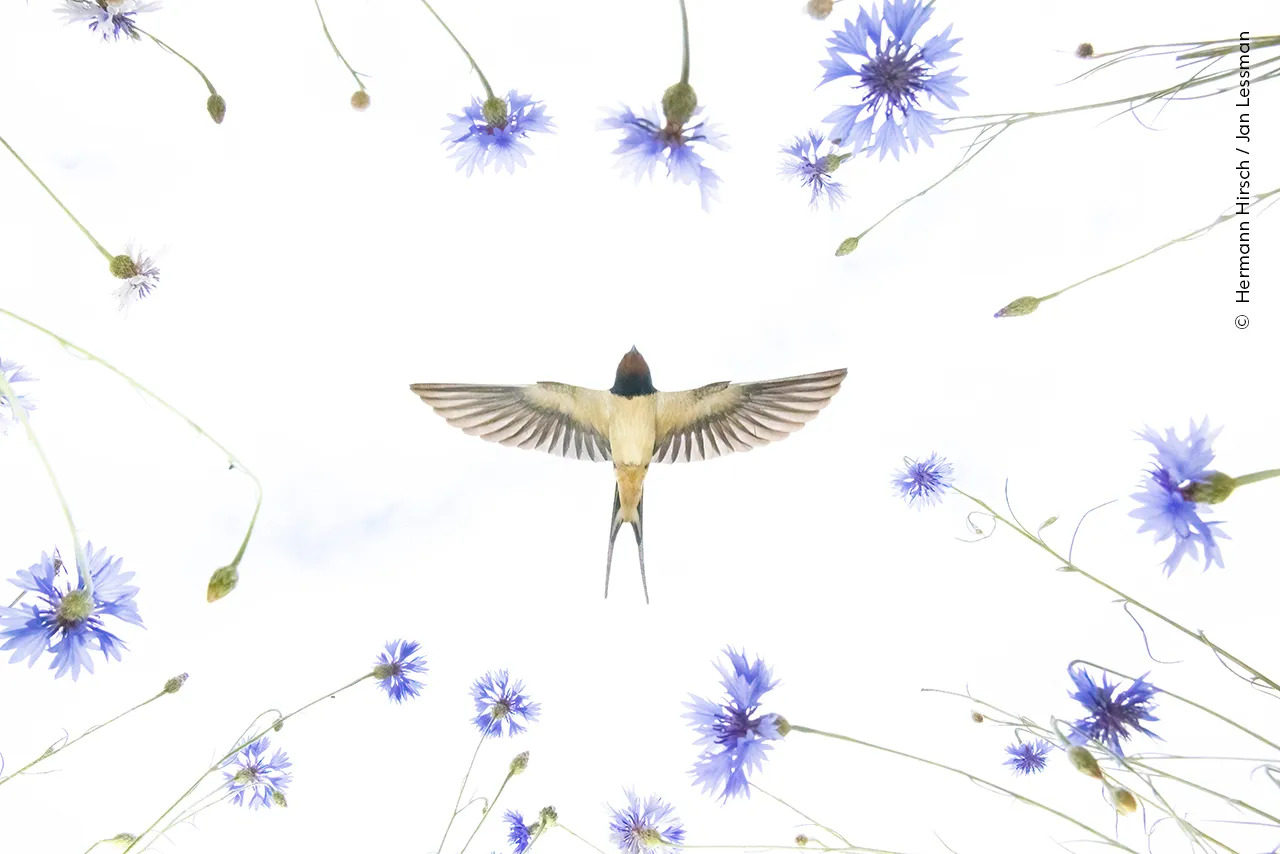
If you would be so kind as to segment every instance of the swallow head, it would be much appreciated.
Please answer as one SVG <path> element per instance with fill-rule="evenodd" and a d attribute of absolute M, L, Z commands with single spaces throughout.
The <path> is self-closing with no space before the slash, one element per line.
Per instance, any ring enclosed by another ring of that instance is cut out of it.
<path fill-rule="evenodd" d="M 633 397 L 654 394 L 656 390 L 652 383 L 650 369 L 640 352 L 634 346 L 621 358 L 616 371 L 615 382 L 611 390 L 613 394 L 625 397 Z"/>

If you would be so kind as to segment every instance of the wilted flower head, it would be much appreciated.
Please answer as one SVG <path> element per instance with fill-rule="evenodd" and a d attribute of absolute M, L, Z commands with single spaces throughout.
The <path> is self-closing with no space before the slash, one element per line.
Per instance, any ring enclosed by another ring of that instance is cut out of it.
<path fill-rule="evenodd" d="M 1139 435 L 1154 446 L 1153 464 L 1142 484 L 1143 490 L 1131 496 L 1141 505 L 1128 514 L 1143 521 L 1137 532 L 1154 531 L 1156 543 L 1173 537 L 1174 548 L 1164 563 L 1165 572 L 1170 575 L 1186 556 L 1198 561 L 1200 548 L 1204 549 L 1204 569 L 1214 564 L 1224 566 L 1217 538 L 1230 539 L 1218 529 L 1222 522 L 1205 522 L 1200 515 L 1210 511 L 1208 504 L 1199 504 L 1187 497 L 1187 489 L 1193 484 L 1208 481 L 1215 473 L 1207 468 L 1214 458 L 1211 443 L 1220 430 L 1210 430 L 1207 418 L 1198 426 L 1191 422 L 1187 437 L 1181 440 L 1172 428 L 1163 436 L 1148 427 Z"/>
<path fill-rule="evenodd" d="M 414 655 L 421 646 L 417 641 L 394 640 L 386 644 L 384 653 L 380 654 L 373 668 L 373 676 L 379 680 L 379 685 L 393 701 L 398 702 L 418 696 L 423 683 L 413 678 L 408 674 L 428 672 L 424 657 Z"/>
<path fill-rule="evenodd" d="M 505 98 L 495 96 L 482 102 L 476 97 L 459 115 L 449 114 L 452 123 L 444 128 L 448 132 L 444 141 L 449 154 L 458 159 L 457 170 L 465 169 L 468 176 L 478 169 L 482 171 L 490 164 L 513 173 L 516 167 L 525 165 L 525 155 L 533 152 L 523 141 L 532 132 L 550 133 L 554 126 L 543 103 L 512 89 Z"/>
<path fill-rule="evenodd" d="M 790 156 L 783 162 L 780 172 L 786 176 L 798 178 L 803 186 L 807 187 L 811 193 L 810 204 L 816 207 L 824 195 L 833 210 L 844 200 L 843 186 L 831 176 L 844 160 L 853 155 L 840 153 L 838 142 L 834 141 L 828 145 L 824 154 L 820 152 L 826 137 L 815 131 L 810 131 L 807 136 L 798 136 L 791 145 L 783 148 L 782 152 Z"/>
<path fill-rule="evenodd" d="M 696 742 L 703 748 L 691 772 L 704 791 L 714 794 L 719 788 L 723 799 L 738 795 L 749 796 L 747 774 L 762 764 L 765 754 L 771 747 L 767 742 L 780 737 L 779 724 L 781 718 L 775 714 L 756 715 L 763 696 L 778 683 L 771 677 L 771 670 L 758 658 L 750 664 L 744 654 L 727 647 L 728 666 L 716 661 L 725 695 L 719 702 L 691 695 L 692 701 L 685 704 L 689 711 L 685 715 L 699 736 Z"/>
<path fill-rule="evenodd" d="M 1072 739 L 1077 744 L 1091 738 L 1109 747 L 1114 754 L 1123 755 L 1122 742 L 1130 739 L 1136 730 L 1154 738 L 1160 737 L 1143 726 L 1142 722 L 1159 720 L 1151 713 L 1154 706 L 1153 697 L 1160 690 L 1145 681 L 1147 673 L 1133 681 L 1125 690 L 1117 692 L 1118 684 L 1110 683 L 1104 672 L 1101 685 L 1097 684 L 1083 667 L 1075 667 L 1068 670 L 1077 690 L 1068 695 L 1085 706 L 1088 715 L 1076 721 Z"/>
<path fill-rule="evenodd" d="M 845 77 L 852 78 L 854 89 L 863 96 L 859 104 L 839 107 L 823 120 L 833 124 L 831 136 L 841 138 L 854 154 L 879 150 L 881 159 L 890 152 L 897 158 L 905 144 L 915 151 L 921 142 L 932 146 L 931 137 L 942 126 L 939 118 L 919 105 L 925 95 L 953 110 L 957 108 L 954 98 L 968 94 L 956 84 L 965 78 L 956 76 L 954 68 L 938 71 L 937 64 L 959 55 L 952 48 L 962 39 L 950 37 L 951 26 L 919 45 L 914 41 L 934 12 L 932 3 L 922 4 L 920 0 L 885 0 L 882 16 L 873 3 L 870 12 L 860 8 L 856 23 L 846 19 L 844 30 L 837 30 L 829 40 L 828 58 L 820 63 L 825 70 L 820 85 Z"/>
<path fill-rule="evenodd" d="M 133 303 L 145 298 L 159 285 L 160 271 L 150 257 L 131 247 L 128 253 L 116 256 L 112 260 L 110 267 L 112 274 L 123 282 L 113 294 L 119 302 L 119 309 L 123 311 Z"/>
<path fill-rule="evenodd" d="M 1015 774 L 1028 775 L 1040 772 L 1045 768 L 1048 756 L 1052 747 L 1044 740 L 1038 739 L 1030 742 L 1021 742 L 1007 746 L 1005 750 L 1011 756 L 1004 763 L 1012 768 Z"/>
<path fill-rule="evenodd" d="M 540 709 L 539 704 L 531 702 L 525 694 L 525 688 L 521 680 L 511 680 L 506 669 L 488 673 L 473 684 L 471 691 L 478 714 L 473 721 L 481 732 L 492 737 L 513 736 L 524 731 L 527 723 L 537 719 Z"/>
<path fill-rule="evenodd" d="M 25 570 L 19 570 L 13 583 L 21 589 L 36 594 L 39 602 L 23 602 L 13 607 L 0 607 L 0 650 L 12 650 L 11 663 L 26 657 L 31 667 L 46 650 L 54 656 L 50 666 L 58 679 L 70 670 L 73 680 L 77 680 L 82 668 L 93 673 L 91 652 L 100 651 L 106 659 L 119 659 L 126 646 L 120 638 L 106 628 L 106 618 L 110 617 L 139 626 L 143 625 L 135 601 L 138 588 L 127 583 L 135 573 L 121 571 L 122 559 L 108 556 L 103 548 L 95 551 L 88 542 L 85 548 L 85 558 L 93 587 L 91 593 L 85 586 L 83 577 L 78 574 L 59 583 L 57 575 L 67 572 L 56 550 L 52 557 L 42 553 L 40 562 Z"/>
<path fill-rule="evenodd" d="M 952 463 L 932 452 L 926 460 L 920 461 L 904 457 L 904 467 L 894 474 L 892 485 L 899 495 L 911 507 L 921 508 L 938 503 L 947 489 L 954 483 L 953 468 Z"/>
<path fill-rule="evenodd" d="M 141 38 L 136 26 L 135 17 L 138 13 L 152 11 L 160 7 L 160 3 L 141 0 L 64 0 L 57 11 L 65 18 L 68 24 L 85 23 L 91 31 L 101 36 L 104 41 L 119 40 L 122 36 L 133 39 Z"/>
<path fill-rule="evenodd" d="M 264 737 L 242 749 L 223 763 L 225 786 L 232 793 L 231 802 L 236 805 L 245 805 L 254 809 L 261 807 L 270 808 L 276 800 L 274 796 L 278 791 L 281 795 L 293 777 L 287 770 L 292 764 L 285 752 L 279 749 L 268 760 L 266 754 L 270 745 L 269 738 Z"/>
<path fill-rule="evenodd" d="M 707 210 L 721 183 L 718 175 L 704 163 L 703 155 L 694 147 L 702 144 L 721 149 L 727 148 L 723 135 L 706 121 L 700 121 L 691 125 L 687 122 L 661 121 L 656 107 L 639 113 L 624 105 L 617 113 L 607 116 L 600 125 L 605 129 L 617 129 L 623 132 L 613 153 L 619 156 L 619 167 L 625 172 L 633 172 L 637 181 L 652 174 L 656 165 L 664 165 L 668 176 L 678 183 L 698 185 L 702 207 Z M 690 120 L 702 112 L 699 107 L 692 111 Z"/>
<path fill-rule="evenodd" d="M 0 435 L 7 433 L 8 429 L 18 423 L 18 419 L 13 408 L 15 402 L 24 412 L 29 413 L 37 407 L 24 393 L 19 393 L 15 387 L 19 383 L 34 381 L 34 377 L 30 375 L 24 367 L 15 361 L 0 357 L 0 373 L 14 392 L 14 401 L 10 400 L 8 395 L 0 391 Z"/>
<path fill-rule="evenodd" d="M 628 854 L 651 854 L 658 851 L 679 852 L 685 836 L 685 830 L 679 819 L 673 816 L 675 808 L 654 794 L 642 802 L 631 789 L 626 792 L 627 806 L 622 808 L 611 808 L 610 837 L 619 850 Z"/>

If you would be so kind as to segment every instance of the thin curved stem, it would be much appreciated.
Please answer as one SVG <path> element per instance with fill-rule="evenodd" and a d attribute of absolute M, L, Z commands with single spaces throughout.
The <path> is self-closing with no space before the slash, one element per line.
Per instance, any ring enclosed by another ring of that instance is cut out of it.
<path fill-rule="evenodd" d="M 353 77 L 359 89 L 364 92 L 365 87 L 359 75 L 349 63 L 339 49 L 331 35 L 326 22 L 318 0 L 315 0 L 315 7 L 321 22 L 323 31 L 326 38 L 337 56 Z"/>
<path fill-rule="evenodd" d="M 1226 650 L 1211 641 L 1201 632 L 1195 632 L 1080 568 L 1040 539 L 1005 518 L 983 501 L 953 486 L 954 491 L 977 504 L 998 521 L 1002 522 L 1061 562 L 1063 570 L 1077 574 L 1181 632 L 1203 643 L 1219 655 L 1239 666 L 1279 693 L 1280 685 Z"/>
<path fill-rule="evenodd" d="M 464 854 L 470 844 L 474 839 L 490 812 L 496 807 L 497 803 L 507 784 L 515 774 L 515 771 L 509 771 L 503 781 L 494 797 L 486 806 L 476 826 L 467 840 L 459 851 L 459 854 Z"/>
<path fill-rule="evenodd" d="M 686 0 L 679 0 L 679 4 L 681 16 L 682 34 L 682 68 L 681 72 L 680 83 L 688 85 L 690 72 L 690 42 L 687 11 L 686 6 Z"/>
<path fill-rule="evenodd" d="M 811 826 L 823 829 L 837 838 L 847 846 L 852 844 L 840 832 L 816 820 L 791 804 L 754 783 L 748 783 L 750 787 L 780 804 L 805 819 Z"/>
<path fill-rule="evenodd" d="M 110 262 L 114 257 L 88 230 L 50 188 L 14 149 L 10 145 L 4 138 L 0 136 L 0 142 L 28 172 L 73 222 L 103 256 Z"/>
<path fill-rule="evenodd" d="M 442 26 L 462 51 L 477 74 L 489 99 L 496 98 L 495 94 L 486 77 L 470 53 L 458 37 L 435 10 L 427 0 L 420 0 L 423 4 Z"/>
<path fill-rule="evenodd" d="M 93 726 L 77 737 L 68 741 L 55 749 L 47 750 L 39 757 L 11 774 L 0 779 L 0 786 L 20 775 L 39 763 L 56 755 L 93 733 L 101 730 L 129 714 L 146 706 L 168 693 L 162 690 L 155 695 L 139 703 L 101 724 Z"/>
<path fill-rule="evenodd" d="M 332 699 L 338 694 L 375 675 L 371 671 L 335 690 L 326 693 L 312 701 L 287 714 L 277 718 L 269 725 L 252 736 L 242 740 L 233 748 L 216 761 L 196 779 L 194 783 L 123 850 L 122 854 L 127 854 L 131 851 L 166 818 L 185 801 L 207 777 L 221 769 L 225 762 L 247 747 L 257 742 L 283 723 L 326 699 Z"/>
<path fill-rule="evenodd" d="M 962 776 L 975 783 L 1009 796 L 1021 802 L 1041 809 L 1081 829 L 1105 842 L 1132 854 L 1140 854 L 1133 849 L 1080 821 L 1047 805 L 980 777 L 952 766 L 902 751 L 832 732 L 791 724 L 790 730 L 812 734 L 843 741 L 917 762 Z"/>
<path fill-rule="evenodd" d="M 10 408 L 17 416 L 43 465 L 52 485 L 70 531 L 74 549 L 74 556 L 83 587 L 92 598 L 94 588 L 92 574 L 84 553 L 69 506 L 50 463 L 34 431 L 24 408 L 17 400 L 17 396 L 5 377 L 3 371 L 0 371 L 0 395 L 10 401 Z"/>
<path fill-rule="evenodd" d="M 217 94 L 215 87 L 203 71 L 190 60 L 166 43 L 150 33 L 134 25 L 136 30 L 149 38 L 160 47 L 180 59 L 192 68 L 200 77 L 206 86 L 211 95 Z"/>
<path fill-rule="evenodd" d="M 105 360 L 44 327 L 0 306 L 0 313 L 50 337 L 66 349 L 100 365 L 122 379 L 131 386 L 176 416 L 211 443 L 226 456 L 231 467 L 240 470 L 252 480 L 256 493 L 255 507 L 248 527 L 231 566 L 238 566 L 247 548 L 262 505 L 263 493 L 261 482 L 244 464 L 221 443 L 201 428 L 197 423 L 146 387 Z"/>
<path fill-rule="evenodd" d="M 578 834 L 562 823 L 557 822 L 556 827 L 562 829 L 573 837 L 594 850 L 600 854 L 608 854 L 593 843 Z"/>
<path fill-rule="evenodd" d="M 449 832 L 458 814 L 464 792 L 479 751 L 487 737 L 487 733 L 482 733 L 480 740 L 477 744 L 467 768 L 452 812 L 437 850 L 438 854 L 443 854 L 444 846 Z"/>

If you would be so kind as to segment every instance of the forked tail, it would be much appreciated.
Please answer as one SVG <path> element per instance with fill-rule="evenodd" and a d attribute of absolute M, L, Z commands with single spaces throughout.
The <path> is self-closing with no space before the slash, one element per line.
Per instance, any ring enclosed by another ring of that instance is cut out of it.
<path fill-rule="evenodd" d="M 607 600 L 608 595 L 612 560 L 616 538 L 623 523 L 619 491 L 616 485 L 611 520 L 611 525 L 607 557 L 605 585 L 604 595 Z M 643 497 L 637 505 L 637 520 L 630 523 L 636 538 L 638 551 L 641 577 L 646 604 L 650 602 L 647 587 L 647 579 L 645 571 L 643 541 Z"/>

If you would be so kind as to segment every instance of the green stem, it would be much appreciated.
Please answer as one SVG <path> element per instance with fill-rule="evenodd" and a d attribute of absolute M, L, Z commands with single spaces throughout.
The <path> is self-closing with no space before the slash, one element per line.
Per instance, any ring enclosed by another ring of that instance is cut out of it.
<path fill-rule="evenodd" d="M 192 785 L 123 850 L 122 854 L 127 854 L 168 816 L 183 803 L 190 794 L 210 775 L 221 769 L 224 763 L 245 748 L 255 743 L 288 720 L 326 699 L 332 699 L 338 694 L 375 675 L 371 671 L 335 690 L 324 694 L 312 701 L 287 714 L 277 718 L 268 726 L 249 738 L 245 739 L 215 762 L 195 780 Z"/>
<path fill-rule="evenodd" d="M 747 784 L 753 789 L 770 798 L 805 819 L 811 826 L 823 829 L 837 838 L 847 846 L 852 844 L 840 832 L 816 820 L 791 804 L 754 783 Z"/>
<path fill-rule="evenodd" d="M 217 94 L 215 87 L 203 71 L 190 60 L 169 45 L 150 33 L 135 26 L 136 30 L 149 38 L 161 48 L 179 58 L 192 68 L 201 78 L 211 95 Z"/>
<path fill-rule="evenodd" d="M 481 737 L 473 753 L 465 774 L 449 820 L 437 850 L 438 854 L 443 854 L 444 846 L 449 832 L 459 812 L 459 806 L 479 751 L 487 736 L 486 732 Z"/>
<path fill-rule="evenodd" d="M 110 262 L 114 257 L 88 230 L 75 216 L 49 187 L 15 150 L 0 136 L 0 142 L 18 161 L 68 216 L 101 254 Z"/>
<path fill-rule="evenodd" d="M 246 533 L 231 565 L 238 566 L 246 550 L 262 505 L 263 493 L 261 482 L 238 458 L 191 419 L 144 386 L 103 359 L 34 322 L 1 307 L 0 313 L 44 334 L 56 341 L 64 348 L 102 366 L 122 379 L 132 387 L 157 403 L 177 417 L 210 442 L 226 456 L 230 465 L 246 474 L 254 483 L 256 494 L 255 507 Z"/>
<path fill-rule="evenodd" d="M 1203 632 L 1195 632 L 1080 568 L 1036 536 L 1005 518 L 983 501 L 953 486 L 954 491 L 975 503 L 994 519 L 1005 524 L 1061 562 L 1063 570 L 1077 574 L 1181 632 L 1203 643 L 1217 654 L 1252 674 L 1256 678 L 1280 694 L 1280 684 L 1271 679 L 1208 639 Z"/>
<path fill-rule="evenodd" d="M 688 21 L 686 5 L 686 0 L 679 0 L 680 11 L 681 15 L 683 52 L 682 53 L 682 67 L 680 83 L 687 85 L 689 81 L 690 71 L 690 43 Z"/>
<path fill-rule="evenodd" d="M 90 728 L 80 735 L 57 748 L 52 750 L 48 750 L 39 757 L 6 777 L 0 778 L 0 786 L 20 775 L 39 763 L 54 756 L 80 741 L 89 735 L 102 729 L 119 720 L 127 715 L 148 705 L 166 694 L 163 690 L 155 695 L 137 704 L 103 723 Z"/>
<path fill-rule="evenodd" d="M 17 416 L 43 465 L 52 485 L 71 533 L 76 563 L 83 587 L 92 598 L 94 588 L 91 570 L 87 561 L 67 502 L 51 465 L 34 431 L 24 408 L 17 400 L 17 396 L 5 377 L 3 371 L 0 371 L 0 396 L 9 400 L 9 407 Z"/>
<path fill-rule="evenodd" d="M 493 90 L 488 81 L 471 54 L 452 30 L 444 21 L 427 0 L 422 0 L 423 4 L 447 32 L 462 51 L 477 74 L 485 90 L 487 98 L 492 99 L 496 97 Z"/>
<path fill-rule="evenodd" d="M 1121 269 L 1177 244 L 1195 239 L 1203 236 L 1213 229 L 1225 222 L 1230 221 L 1232 209 L 1229 209 L 1209 223 L 1183 235 L 1170 240 L 1153 248 L 1142 254 L 1126 261 L 1091 275 L 1047 295 L 1040 297 L 1038 301 L 1043 302 L 1058 296 L 1088 282 Z M 1259 201 L 1280 192 L 1280 188 L 1265 193 L 1259 194 L 1254 198 Z"/>
<path fill-rule="evenodd" d="M 1253 473 L 1233 478 L 1234 487 L 1238 487 L 1280 476 L 1280 469 L 1273 469 Z"/>
<path fill-rule="evenodd" d="M 562 829 L 581 842 L 601 854 L 608 854 L 593 843 L 576 833 L 568 827 L 558 822 L 556 826 Z"/>
<path fill-rule="evenodd" d="M 1029 798 L 1014 791 L 960 769 L 915 755 L 848 736 L 794 724 L 790 724 L 790 730 L 817 735 L 846 742 L 911 760 L 962 776 L 976 784 L 984 786 L 1009 796 L 1020 802 L 1037 807 L 1083 830 L 1107 844 L 1112 845 L 1132 854 L 1140 853 L 1086 824 L 1047 805 Z"/>
<path fill-rule="evenodd" d="M 315 0 L 315 6 L 321 22 L 323 31 L 326 38 L 337 56 L 352 75 L 360 90 L 364 92 L 365 88 L 359 75 L 352 67 L 342 54 L 331 35 L 319 4 L 319 0 Z"/>
<path fill-rule="evenodd" d="M 507 784 L 514 775 L 515 771 L 509 771 L 503 781 L 494 797 L 486 806 L 476 826 L 467 840 L 459 851 L 459 854 L 464 854 L 470 844 L 474 839 L 488 815 L 496 806 L 499 799 Z"/>

